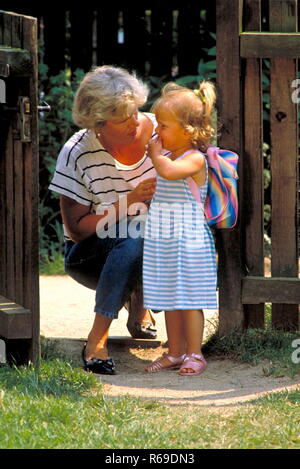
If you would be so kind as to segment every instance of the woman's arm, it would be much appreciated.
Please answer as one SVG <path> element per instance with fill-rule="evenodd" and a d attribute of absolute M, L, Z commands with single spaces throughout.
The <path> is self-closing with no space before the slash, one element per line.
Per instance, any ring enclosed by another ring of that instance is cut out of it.
<path fill-rule="evenodd" d="M 70 237 L 74 242 L 78 242 L 96 233 L 98 223 L 107 216 L 107 211 L 104 207 L 103 213 L 99 214 L 95 213 L 90 213 L 90 207 L 85 205 L 80 204 L 73 199 L 64 195 L 60 195 L 60 204 L 62 219 L 66 229 Z M 149 178 L 141 182 L 134 190 L 127 194 L 127 195 L 121 207 L 120 199 L 113 204 L 114 212 L 115 222 L 119 221 L 128 212 L 124 213 L 124 207 L 128 209 L 132 204 L 149 200 L 154 195 L 156 178 Z"/>

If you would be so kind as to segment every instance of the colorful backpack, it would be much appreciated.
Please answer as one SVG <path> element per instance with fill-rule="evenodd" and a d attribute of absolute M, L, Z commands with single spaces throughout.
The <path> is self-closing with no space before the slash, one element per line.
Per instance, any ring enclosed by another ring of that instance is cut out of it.
<path fill-rule="evenodd" d="M 210 146 L 207 151 L 208 173 L 208 190 L 204 208 L 207 221 L 209 225 L 218 228 L 232 228 L 236 225 L 238 214 L 237 180 L 238 178 L 237 171 L 238 155 L 231 151 L 221 149 L 217 147 Z"/>
<path fill-rule="evenodd" d="M 238 155 L 232 151 L 220 149 L 219 147 L 209 146 L 206 155 L 208 166 L 208 184 L 207 197 L 204 206 L 204 211 L 207 222 L 209 226 L 213 226 L 220 229 L 232 228 L 236 225 L 238 214 L 237 180 L 238 178 L 237 171 Z M 189 186 L 195 196 L 195 182 L 192 178 L 188 178 Z"/>

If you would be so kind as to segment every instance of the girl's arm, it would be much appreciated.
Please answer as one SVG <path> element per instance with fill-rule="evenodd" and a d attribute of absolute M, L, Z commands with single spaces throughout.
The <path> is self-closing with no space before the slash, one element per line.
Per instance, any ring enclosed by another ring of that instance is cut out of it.
<path fill-rule="evenodd" d="M 174 180 L 185 178 L 189 176 L 192 176 L 200 172 L 205 171 L 204 156 L 198 151 L 191 152 L 179 160 L 172 160 L 161 153 L 162 147 L 160 140 L 158 139 L 149 141 L 147 153 L 151 159 L 154 166 L 159 175 L 165 179 Z"/>

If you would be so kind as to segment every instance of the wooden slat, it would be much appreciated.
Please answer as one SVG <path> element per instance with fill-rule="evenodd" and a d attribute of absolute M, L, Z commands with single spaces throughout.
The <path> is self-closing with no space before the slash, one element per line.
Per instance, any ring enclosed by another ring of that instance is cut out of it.
<path fill-rule="evenodd" d="M 97 9 L 97 59 L 98 65 L 110 64 L 114 65 L 121 64 L 124 48 L 122 44 L 118 44 L 118 26 L 119 2 L 115 2 L 110 5 L 104 2 Z"/>
<path fill-rule="evenodd" d="M 8 46 L 12 46 L 12 20 L 13 16 L 11 15 L 4 14 L 3 19 L 3 44 Z"/>
<path fill-rule="evenodd" d="M 12 14 L 12 18 L 11 41 L 11 46 L 15 48 L 21 48 L 22 46 L 22 28 L 23 24 L 22 20 L 22 16 L 16 14 Z"/>
<path fill-rule="evenodd" d="M 5 156 L 5 186 L 6 192 L 5 196 L 6 204 L 6 257 L 7 261 L 6 266 L 6 271 L 7 297 L 14 299 L 15 297 L 15 272 L 14 268 L 15 262 L 15 235 L 14 212 L 14 184 L 13 161 L 13 145 L 12 124 L 10 127 L 7 137 Z"/>
<path fill-rule="evenodd" d="M 4 44 L 3 38 L 4 34 L 4 17 L 5 15 L 3 11 L 1 9 L 0 11 L 0 43 L 1 45 Z"/>
<path fill-rule="evenodd" d="M 243 178 L 244 178 L 243 204 L 241 208 L 244 215 L 244 224 L 243 228 L 245 235 L 245 259 L 249 275 L 264 276 L 264 244 L 263 217 L 264 211 L 263 206 L 264 202 L 263 191 L 263 155 L 262 148 L 263 138 L 262 131 L 263 127 L 262 110 L 262 80 L 261 59 L 251 58 L 246 61 L 244 72 L 244 127 L 246 130 L 244 134 L 244 157 L 245 161 Z M 264 328 L 264 304 L 252 305 L 245 305 L 245 323 L 247 327 L 258 328 Z M 249 21 L 245 28 L 252 30 L 259 30 L 261 23 L 261 0 L 246 0 L 245 5 L 247 10 Z"/>
<path fill-rule="evenodd" d="M 271 87 L 271 106 L 270 110 L 271 138 L 271 162 L 272 196 L 271 218 L 272 260 L 271 268 L 272 276 L 298 277 L 297 223 L 297 170 L 298 148 L 298 131 L 297 106 L 291 99 L 292 82 L 297 76 L 297 65 L 295 60 L 283 58 L 271 59 L 270 69 Z M 286 2 L 270 2 L 270 28 L 274 30 L 297 31 L 296 1 L 290 1 L 288 6 Z M 290 329 L 298 327 L 299 309 L 297 305 L 280 305 L 272 306 L 272 320 L 274 327 Z"/>
<path fill-rule="evenodd" d="M 92 63 L 92 35 L 93 11 L 89 8 L 84 8 L 80 5 L 75 3 L 70 12 L 70 19 L 71 27 L 70 42 L 71 68 L 73 72 L 76 68 L 80 68 L 87 72 L 91 69 Z"/>
<path fill-rule="evenodd" d="M 6 143 L 8 131 L 8 123 L 2 114 L 0 117 L 0 218 L 2 226 L 0 233 L 0 292 L 6 294 L 6 224 L 6 188 L 5 153 Z M 4 36 L 5 16 L 4 12 L 0 11 L 0 44 L 4 44 Z"/>
<path fill-rule="evenodd" d="M 276 58 L 280 57 L 291 58 L 295 58 L 300 56 L 300 34 L 292 33 L 257 33 L 245 32 L 240 35 L 240 42 L 241 58 Z"/>
<path fill-rule="evenodd" d="M 48 66 L 50 71 L 48 75 L 54 75 L 65 69 L 66 61 L 65 57 L 66 51 L 66 12 L 63 8 L 58 15 L 57 9 L 47 2 L 43 10 L 44 37 L 45 49 L 44 61 Z M 80 31 L 77 31 L 78 36 L 81 37 Z"/>
<path fill-rule="evenodd" d="M 238 0 L 217 0 L 217 56 L 218 116 L 221 126 L 221 137 L 218 142 L 221 147 L 234 150 L 241 155 L 238 171 L 240 176 L 239 185 L 239 191 L 242 195 L 243 177 L 241 147 L 241 100 L 239 43 L 238 39 L 241 28 L 241 12 L 242 2 Z M 217 233 L 219 261 L 219 335 L 224 335 L 235 329 L 241 329 L 244 324 L 244 315 L 241 297 L 241 272 L 242 268 L 241 251 L 241 225 L 242 211 L 239 211 L 239 224 L 233 231 Z"/>
<path fill-rule="evenodd" d="M 183 1 L 179 8 L 178 13 L 178 66 L 180 75 L 198 75 L 198 68 L 199 60 L 204 57 L 201 48 L 206 46 L 201 44 L 200 19 L 200 2 L 193 2 L 195 3 L 188 2 L 186 5 Z M 211 4 L 215 2 L 207 2 Z"/>
<path fill-rule="evenodd" d="M 293 304 L 294 305 L 300 303 L 300 279 L 294 278 L 258 277 L 250 276 L 244 278 L 242 282 L 243 284 L 243 292 L 242 299 L 244 303 L 255 304 L 268 302 L 277 303 L 284 303 L 289 305 Z"/>
<path fill-rule="evenodd" d="M 26 221 L 23 216 L 24 197 L 23 162 L 23 150 L 21 140 L 14 140 L 14 156 L 13 160 L 14 168 L 14 185 L 15 189 L 14 206 L 15 237 L 15 301 L 18 303 L 23 304 L 23 283 L 24 279 L 23 270 L 23 244 L 24 240 L 23 233 L 23 228 Z"/>
<path fill-rule="evenodd" d="M 39 199 L 39 158 L 38 135 L 38 116 L 37 112 L 38 98 L 38 74 L 37 49 L 38 45 L 37 40 L 37 21 L 33 18 L 25 17 L 23 20 L 23 47 L 31 52 L 33 63 L 33 72 L 29 84 L 29 94 L 32 112 L 31 119 L 31 143 L 23 143 L 24 172 L 24 185 L 25 189 L 24 198 L 24 219 L 26 222 L 24 225 L 24 249 L 23 253 L 24 261 L 24 307 L 30 309 L 32 314 L 32 337 L 30 351 L 30 359 L 35 366 L 39 366 L 40 358 L 40 321 L 39 298 L 39 215 L 38 211 Z"/>
<path fill-rule="evenodd" d="M 5 297 L 0 296 L 0 326 L 1 336 L 7 339 L 28 339 L 32 337 L 31 316 L 30 310 L 26 309 L 20 305 Z"/>
<path fill-rule="evenodd" d="M 6 232 L 7 231 L 6 224 L 6 198 L 5 157 L 5 150 L 8 130 L 7 126 L 7 122 L 0 118 L 0 218 L 1 222 L 0 239 L 0 292 L 6 295 L 7 294 L 6 287 L 6 279 L 7 281 L 6 272 L 7 255 Z"/>
<path fill-rule="evenodd" d="M 168 2 L 155 2 L 152 8 L 151 19 L 151 42 L 150 63 L 151 67 L 150 74 L 156 76 L 171 75 L 172 61 L 172 9 Z"/>
<path fill-rule="evenodd" d="M 127 7 L 123 9 L 124 32 L 125 43 L 124 46 L 124 52 L 126 63 L 126 67 L 130 70 L 136 70 L 140 75 L 144 75 L 145 71 L 145 63 L 147 56 L 147 48 L 148 38 L 146 28 L 145 9 L 142 3 L 128 3 Z M 137 54 L 131 54 L 134 49 Z"/>

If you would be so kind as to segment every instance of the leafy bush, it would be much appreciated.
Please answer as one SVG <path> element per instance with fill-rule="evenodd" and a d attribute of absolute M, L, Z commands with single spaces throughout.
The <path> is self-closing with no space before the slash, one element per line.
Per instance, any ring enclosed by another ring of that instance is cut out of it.
<path fill-rule="evenodd" d="M 84 74 L 82 70 L 75 71 L 72 77 L 70 70 L 61 71 L 57 76 L 48 77 L 48 67 L 42 63 L 40 66 L 40 99 L 47 102 L 51 107 L 51 111 L 48 113 L 41 112 L 39 117 L 40 173 L 40 202 L 39 206 L 40 224 L 40 263 L 42 268 L 48 265 L 57 258 L 57 254 L 62 254 L 63 239 L 63 234 L 59 206 L 59 199 L 57 195 L 48 189 L 55 168 L 57 156 L 61 148 L 65 142 L 77 129 L 72 120 L 72 105 L 76 89 Z"/>

